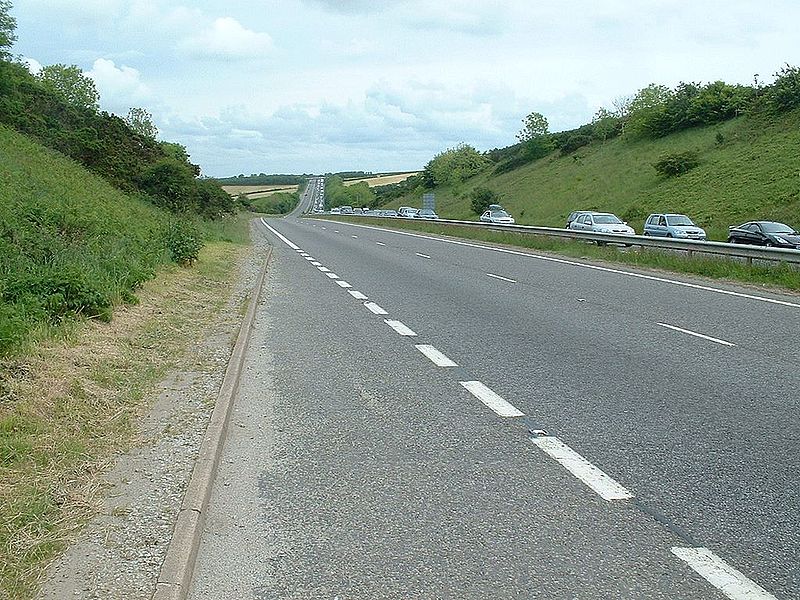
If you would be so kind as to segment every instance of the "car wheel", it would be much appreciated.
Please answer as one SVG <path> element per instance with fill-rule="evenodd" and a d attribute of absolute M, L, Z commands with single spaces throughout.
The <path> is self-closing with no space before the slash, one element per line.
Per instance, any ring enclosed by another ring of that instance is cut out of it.
<path fill-rule="evenodd" d="M 671 233 L 667 233 L 666 237 L 668 238 L 672 238 L 673 237 Z"/>
<path fill-rule="evenodd" d="M 765 247 L 774 247 L 774 245 L 771 241 L 767 241 L 765 244 Z"/>
<path fill-rule="evenodd" d="M 737 243 L 735 239 L 730 237 L 729 237 L 727 241 L 728 243 L 733 244 Z"/>

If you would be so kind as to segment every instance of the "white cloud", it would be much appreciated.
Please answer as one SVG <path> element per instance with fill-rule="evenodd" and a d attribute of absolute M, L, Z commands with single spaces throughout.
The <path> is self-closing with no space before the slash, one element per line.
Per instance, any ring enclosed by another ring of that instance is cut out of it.
<path fill-rule="evenodd" d="M 226 60 L 248 59 L 262 56 L 272 50 L 272 39 L 267 33 L 259 33 L 245 28 L 236 19 L 229 17 L 223 17 L 215 20 L 211 26 L 197 35 L 186 38 L 180 42 L 179 49 L 189 56 L 199 58 L 210 58 Z"/>
<path fill-rule="evenodd" d="M 22 61 L 28 68 L 29 72 L 35 75 L 39 73 L 42 69 L 43 65 L 34 59 L 29 57 L 22 57 Z"/>
<path fill-rule="evenodd" d="M 140 73 L 135 69 L 124 65 L 118 66 L 111 60 L 101 58 L 94 61 L 93 68 L 85 74 L 93 79 L 100 94 L 101 104 L 104 109 L 119 114 L 127 114 L 127 110 L 133 106 L 139 106 L 151 99 L 151 92 L 146 84 L 142 82 Z"/>

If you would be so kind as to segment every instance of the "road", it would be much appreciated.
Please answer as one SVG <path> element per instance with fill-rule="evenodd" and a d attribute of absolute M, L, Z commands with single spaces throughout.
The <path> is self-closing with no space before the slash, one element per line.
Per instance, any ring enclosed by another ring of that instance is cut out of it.
<path fill-rule="evenodd" d="M 196 567 L 191 598 L 620 598 L 787 599 L 800 597 L 800 445 L 797 334 L 800 329 L 800 298 L 694 279 L 618 268 L 330 221 L 288 218 L 265 221 L 264 233 L 276 247 Z"/>

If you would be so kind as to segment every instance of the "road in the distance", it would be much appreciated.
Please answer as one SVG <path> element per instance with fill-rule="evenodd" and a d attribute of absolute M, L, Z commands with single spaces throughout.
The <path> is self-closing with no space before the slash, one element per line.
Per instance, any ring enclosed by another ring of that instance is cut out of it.
<path fill-rule="evenodd" d="M 799 597 L 797 356 L 791 346 L 800 327 L 799 300 L 725 287 L 726 293 L 606 271 L 331 222 L 287 219 L 268 222 L 303 254 L 270 232 L 276 253 L 232 431 L 215 494 L 196 574 L 194 597 L 314 598 L 327 597 L 724 598 L 771 598 Z M 607 500 L 565 470 L 545 452 L 543 438 L 563 442 L 599 468 L 633 497 Z M 480 381 L 525 416 L 501 416 L 504 406 L 480 401 L 463 384 Z M 459 366 L 439 366 L 414 346 L 432 346 Z M 418 336 L 400 336 L 385 321 L 400 321 Z"/>

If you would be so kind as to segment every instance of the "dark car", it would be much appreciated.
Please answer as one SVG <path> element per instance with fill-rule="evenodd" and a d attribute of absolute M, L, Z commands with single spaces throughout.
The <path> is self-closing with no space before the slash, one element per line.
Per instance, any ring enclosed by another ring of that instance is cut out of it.
<path fill-rule="evenodd" d="M 783 223 L 767 221 L 750 221 L 737 226 L 729 227 L 728 243 L 735 243 L 800 249 L 800 234 L 791 227 Z"/>

